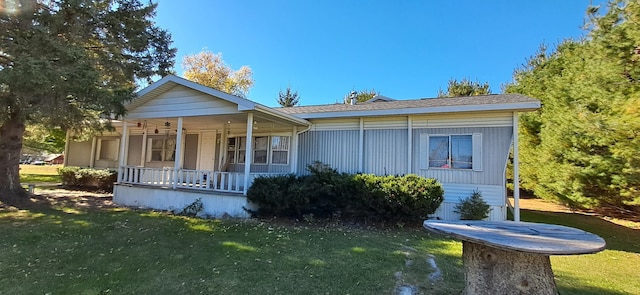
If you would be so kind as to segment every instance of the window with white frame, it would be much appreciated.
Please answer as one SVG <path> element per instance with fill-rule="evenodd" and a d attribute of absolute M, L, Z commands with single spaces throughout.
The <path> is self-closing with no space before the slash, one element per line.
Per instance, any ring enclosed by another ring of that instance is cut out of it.
<path fill-rule="evenodd" d="M 288 136 L 258 136 L 253 137 L 252 156 L 253 154 L 252 164 L 288 164 L 290 137 Z M 236 163 L 240 164 L 245 163 L 246 149 L 246 137 L 232 137 L 227 139 L 227 160 L 231 163 Z"/>
<path fill-rule="evenodd" d="M 290 136 L 272 136 L 271 141 L 271 164 L 288 164 L 289 144 L 290 140 Z"/>
<path fill-rule="evenodd" d="M 481 158 L 482 137 L 480 133 L 472 134 L 450 135 L 432 135 L 424 134 L 420 137 L 422 142 L 421 147 L 423 155 L 421 162 L 421 169 L 427 169 L 435 168 L 442 169 L 467 169 L 477 171 L 482 171 Z"/>
<path fill-rule="evenodd" d="M 268 162 L 267 155 L 268 157 L 269 137 L 267 136 L 261 136 L 259 137 L 254 137 L 253 153 L 253 163 L 256 164 L 267 164 Z"/>
<path fill-rule="evenodd" d="M 147 161 L 172 162 L 175 161 L 176 138 L 149 138 L 148 148 Z"/>

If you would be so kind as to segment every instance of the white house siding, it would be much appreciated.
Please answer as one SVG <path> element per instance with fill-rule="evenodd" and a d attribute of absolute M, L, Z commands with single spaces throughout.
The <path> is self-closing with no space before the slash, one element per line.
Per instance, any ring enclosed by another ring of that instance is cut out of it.
<path fill-rule="evenodd" d="M 427 115 L 420 115 L 412 116 L 412 125 L 414 129 L 427 128 L 448 128 L 453 127 L 457 128 L 468 127 L 503 127 L 512 126 L 513 122 L 513 117 L 512 112 L 484 112 L 482 113 L 449 114 Z"/>
<path fill-rule="evenodd" d="M 89 167 L 90 165 L 91 149 L 92 145 L 91 141 L 78 142 L 70 141 L 66 144 L 68 144 L 68 154 L 66 158 L 66 166 Z M 68 156 L 72 154 L 74 156 Z"/>
<path fill-rule="evenodd" d="M 310 120 L 313 124 L 310 131 L 324 131 L 347 130 L 358 130 L 360 125 L 360 120 L 357 118 L 349 118 L 345 119 L 330 119 L 314 120 Z"/>
<path fill-rule="evenodd" d="M 299 153 L 297 170 L 299 174 L 304 174 L 308 173 L 306 166 L 317 161 L 319 161 L 343 172 L 356 173 L 358 169 L 359 130 L 335 130 L 333 131 L 309 131 L 301 134 L 299 138 Z"/>
<path fill-rule="evenodd" d="M 127 119 L 157 118 L 178 117 L 223 114 L 231 114 L 240 113 L 236 104 L 219 99 L 214 101 L 211 96 L 179 85 L 148 102 L 130 111 L 127 115 Z"/>
<path fill-rule="evenodd" d="M 432 216 L 445 220 L 457 220 L 460 218 L 459 214 L 454 212 L 455 208 L 455 205 L 459 203 L 460 199 L 465 199 L 469 197 L 474 190 L 480 191 L 484 200 L 491 206 L 491 211 L 488 220 L 505 220 L 507 209 L 505 202 L 505 187 L 501 185 L 474 185 L 462 184 L 442 183 L 445 192 L 444 201 L 438 209 Z"/>
<path fill-rule="evenodd" d="M 250 173 L 290 173 L 291 171 L 290 165 L 278 164 L 252 164 L 250 168 Z M 244 173 L 244 163 L 239 164 L 229 164 L 227 171 L 230 172 L 239 172 Z"/>
<path fill-rule="evenodd" d="M 380 175 L 394 175 L 407 174 L 407 132 L 406 125 L 404 130 L 400 129 L 390 130 L 386 129 L 378 130 L 364 130 L 364 163 L 362 172 Z"/>
<path fill-rule="evenodd" d="M 484 127 L 476 128 L 468 127 L 466 128 L 434 128 L 414 129 L 413 134 L 413 165 L 412 169 L 413 173 L 425 177 L 438 179 L 441 183 L 455 183 L 493 185 L 504 185 L 504 171 L 512 139 L 512 127 Z M 452 169 L 420 169 L 420 161 L 426 161 L 420 158 L 420 142 L 418 139 L 422 133 L 427 134 L 465 134 L 482 133 L 482 156 L 483 170 L 479 171 Z"/>
<path fill-rule="evenodd" d="M 181 210 L 195 201 L 200 198 L 203 204 L 203 213 L 220 218 L 226 214 L 233 217 L 248 218 L 249 214 L 242 207 L 248 207 L 246 197 L 240 194 L 216 193 L 213 192 L 207 193 L 196 191 L 136 186 L 122 185 L 114 185 L 114 197 L 113 201 L 118 204 L 127 206 L 151 208 L 161 210 Z"/>
<path fill-rule="evenodd" d="M 388 129 L 402 129 L 406 130 L 408 124 L 406 117 L 374 117 L 372 118 L 363 118 L 363 127 L 365 130 Z"/>

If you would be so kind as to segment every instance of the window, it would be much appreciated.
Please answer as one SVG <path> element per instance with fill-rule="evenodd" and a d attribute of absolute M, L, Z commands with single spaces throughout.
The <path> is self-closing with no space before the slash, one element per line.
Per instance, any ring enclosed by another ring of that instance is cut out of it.
<path fill-rule="evenodd" d="M 426 150 L 427 154 L 427 168 L 456 169 L 472 169 L 479 172 L 481 168 L 480 160 L 481 156 L 481 133 L 470 135 L 438 135 L 428 136 L 428 146 Z M 479 158 L 474 162 L 475 157 Z"/>
<path fill-rule="evenodd" d="M 267 158 L 268 152 L 267 154 L 268 146 L 268 140 L 269 138 L 265 136 L 261 137 L 255 137 L 254 140 L 254 148 L 253 163 L 258 164 L 267 164 Z"/>
<path fill-rule="evenodd" d="M 290 140 L 290 136 L 258 136 L 253 137 L 252 154 L 253 157 L 252 164 L 288 164 L 289 146 Z M 246 137 L 235 137 L 227 139 L 227 160 L 231 163 L 245 163 L 246 149 Z"/>
<path fill-rule="evenodd" d="M 271 141 L 272 163 L 275 164 L 288 164 L 288 160 L 289 142 L 290 137 L 286 136 L 273 136 Z"/>
<path fill-rule="evenodd" d="M 99 139 L 99 143 L 97 153 L 97 160 L 117 161 L 118 159 L 119 143 L 119 139 Z"/>
<path fill-rule="evenodd" d="M 147 157 L 148 161 L 175 161 L 175 157 L 176 139 L 174 138 L 163 138 L 165 139 L 157 138 L 149 138 L 150 144 L 150 152 Z"/>
<path fill-rule="evenodd" d="M 233 138 L 228 138 L 227 141 L 227 159 L 228 163 L 235 163 L 236 145 L 236 139 L 235 137 Z"/>

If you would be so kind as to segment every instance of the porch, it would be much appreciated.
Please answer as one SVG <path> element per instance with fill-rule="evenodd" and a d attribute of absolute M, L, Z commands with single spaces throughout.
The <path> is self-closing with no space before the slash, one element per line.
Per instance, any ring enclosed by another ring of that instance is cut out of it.
<path fill-rule="evenodd" d="M 118 183 L 133 186 L 138 185 L 142 186 L 169 189 L 181 189 L 242 194 L 246 193 L 245 186 L 245 174 L 238 172 L 225 172 L 205 170 L 200 170 L 178 169 L 168 167 L 160 168 L 154 168 L 135 166 L 124 166 L 119 168 L 118 179 Z M 255 178 L 262 176 L 269 176 L 282 175 L 282 173 L 250 173 L 246 183 L 250 186 Z"/>

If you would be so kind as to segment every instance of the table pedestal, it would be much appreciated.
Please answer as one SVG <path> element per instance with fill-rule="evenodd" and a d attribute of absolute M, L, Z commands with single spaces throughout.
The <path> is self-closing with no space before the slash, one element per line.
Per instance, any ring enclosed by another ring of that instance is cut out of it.
<path fill-rule="evenodd" d="M 548 255 L 502 250 L 471 242 L 463 241 L 463 258 L 466 286 L 464 294 L 496 295 L 503 294 L 557 294 L 556 287 Z"/>

